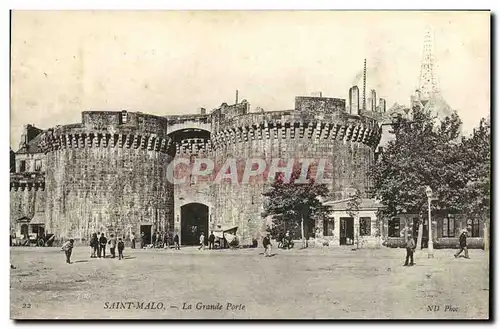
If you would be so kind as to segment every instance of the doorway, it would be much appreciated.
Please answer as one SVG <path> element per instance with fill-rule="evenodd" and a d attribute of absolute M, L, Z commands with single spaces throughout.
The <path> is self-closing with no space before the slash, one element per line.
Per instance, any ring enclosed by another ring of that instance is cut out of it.
<path fill-rule="evenodd" d="M 340 220 L 340 245 L 353 245 L 354 243 L 354 219 L 351 217 L 341 217 Z"/>
<path fill-rule="evenodd" d="M 202 232 L 204 233 L 206 239 L 208 238 L 209 220 L 209 207 L 203 204 L 199 203 L 191 203 L 181 206 L 181 243 L 184 245 L 199 245 L 199 239 Z"/>
<path fill-rule="evenodd" d="M 152 225 L 140 225 L 140 228 L 141 236 L 143 232 L 144 233 L 144 237 L 142 242 L 143 246 L 152 243 L 151 236 L 152 238 Z"/>

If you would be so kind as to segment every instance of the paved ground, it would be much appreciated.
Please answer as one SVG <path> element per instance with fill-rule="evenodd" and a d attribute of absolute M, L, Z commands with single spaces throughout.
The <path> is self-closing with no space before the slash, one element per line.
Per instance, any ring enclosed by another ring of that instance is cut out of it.
<path fill-rule="evenodd" d="M 168 250 L 126 250 L 126 259 L 89 259 L 89 248 L 81 247 L 75 248 L 71 265 L 64 263 L 64 253 L 56 248 L 18 248 L 11 248 L 11 260 L 16 269 L 11 270 L 11 318 L 144 318 L 250 318 L 254 319 L 305 318 L 359 319 L 366 318 L 482 318 L 488 318 L 489 278 L 488 254 L 481 250 L 471 250 L 471 260 L 453 258 L 453 250 L 435 250 L 435 259 L 427 259 L 425 251 L 416 251 L 416 267 L 402 267 L 403 249 L 358 250 L 344 249 L 313 249 L 284 251 L 278 250 L 273 258 L 263 258 L 261 249 L 210 251 L 198 251 L 191 247 L 180 251 Z M 198 309 L 202 305 L 215 305 L 215 309 Z"/>

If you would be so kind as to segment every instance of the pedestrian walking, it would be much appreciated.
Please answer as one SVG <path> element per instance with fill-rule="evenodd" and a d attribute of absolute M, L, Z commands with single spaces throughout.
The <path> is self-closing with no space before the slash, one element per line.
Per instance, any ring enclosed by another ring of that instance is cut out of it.
<path fill-rule="evenodd" d="M 268 232 L 266 236 L 263 240 L 263 245 L 265 249 L 264 255 L 266 256 L 264 257 L 269 257 L 271 256 L 272 246 L 271 242 L 270 233 Z"/>
<path fill-rule="evenodd" d="M 116 248 L 117 241 L 113 234 L 111 234 L 109 239 L 108 244 L 110 244 L 110 248 L 111 258 L 115 258 L 116 256 L 115 252 Z"/>
<path fill-rule="evenodd" d="M 101 235 L 99 239 L 99 250 L 98 257 L 101 258 L 101 257 L 104 258 L 106 257 L 106 249 L 107 239 L 104 234 L 105 233 L 101 233 Z"/>
<path fill-rule="evenodd" d="M 200 241 L 200 245 L 199 250 L 205 249 L 205 237 L 203 231 L 200 236 L 199 243 Z"/>
<path fill-rule="evenodd" d="M 90 241 L 91 253 L 91 258 L 96 258 L 99 251 L 99 242 L 98 237 L 96 233 L 93 233 Z"/>
<path fill-rule="evenodd" d="M 135 241 L 135 234 L 133 231 L 130 237 L 131 245 L 131 249 L 135 249 L 136 242 Z"/>
<path fill-rule="evenodd" d="M 414 260 L 413 256 L 415 249 L 415 243 L 413 237 L 410 235 L 409 234 L 407 238 L 406 249 L 406 258 L 404 266 L 413 266 L 414 264 Z M 410 259 L 410 264 L 408 264 L 408 262 Z"/>
<path fill-rule="evenodd" d="M 122 238 L 119 238 L 118 243 L 118 248 L 119 260 L 123 259 L 123 253 L 125 246 L 124 241 L 123 243 Z"/>
<path fill-rule="evenodd" d="M 208 240 L 209 244 L 209 250 L 210 250 L 214 249 L 215 235 L 214 236 L 213 232 L 212 230 Z"/>
<path fill-rule="evenodd" d="M 178 234 L 175 234 L 174 239 L 174 246 L 175 250 L 180 250 L 179 238 Z"/>
<path fill-rule="evenodd" d="M 170 237 L 168 233 L 169 232 L 165 232 L 163 239 L 164 241 L 164 249 L 168 249 L 170 245 Z"/>
<path fill-rule="evenodd" d="M 71 264 L 70 257 L 71 259 L 72 250 L 74 246 L 74 241 L 75 240 L 71 239 L 70 240 L 63 244 L 61 249 L 65 251 L 66 261 L 67 264 Z"/>
<path fill-rule="evenodd" d="M 469 259 L 467 244 L 467 230 L 465 229 L 463 229 L 459 238 L 460 247 L 459 251 L 453 256 L 456 258 L 460 255 L 462 251 L 465 251 L 465 258 L 468 259 Z"/>

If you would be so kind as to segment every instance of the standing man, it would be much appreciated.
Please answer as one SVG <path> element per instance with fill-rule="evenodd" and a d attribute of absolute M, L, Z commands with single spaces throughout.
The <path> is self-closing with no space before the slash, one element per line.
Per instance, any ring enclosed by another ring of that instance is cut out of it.
<path fill-rule="evenodd" d="M 462 251 L 465 251 L 465 258 L 468 259 L 469 259 L 468 251 L 467 246 L 467 230 L 465 229 L 463 229 L 459 238 L 460 247 L 459 251 L 453 256 L 456 258 L 459 256 Z"/>
<path fill-rule="evenodd" d="M 265 254 L 264 252 L 265 257 L 270 257 L 271 255 L 272 246 L 271 242 L 270 233 L 268 232 L 266 236 L 263 240 L 263 245 L 265 249 Z"/>
<path fill-rule="evenodd" d="M 177 233 L 176 233 L 174 237 L 174 246 L 175 250 L 180 250 L 179 237 Z"/>
<path fill-rule="evenodd" d="M 200 236 L 199 243 L 200 241 L 200 245 L 199 250 L 203 249 L 204 251 L 205 247 L 205 237 L 203 231 Z"/>
<path fill-rule="evenodd" d="M 213 232 L 212 230 L 208 240 L 209 244 L 209 250 L 210 250 L 214 249 L 215 235 L 214 236 Z"/>
<path fill-rule="evenodd" d="M 91 239 L 90 243 L 91 249 L 91 258 L 96 258 L 99 251 L 99 244 L 98 237 L 96 233 L 93 233 Z"/>
<path fill-rule="evenodd" d="M 140 245 L 141 249 L 145 247 L 145 233 L 143 232 L 141 232 L 141 239 L 140 243 L 141 243 Z"/>
<path fill-rule="evenodd" d="M 414 264 L 414 260 L 413 256 L 415 249 L 415 243 L 413 238 L 412 235 L 409 234 L 407 238 L 406 249 L 406 260 L 404 266 L 413 266 Z M 411 260 L 410 264 L 408 264 L 409 259 Z"/>
<path fill-rule="evenodd" d="M 108 244 L 110 244 L 110 248 L 111 258 L 115 258 L 116 257 L 115 253 L 115 249 L 116 247 L 117 241 L 113 234 L 111 234 L 110 237 Z"/>
<path fill-rule="evenodd" d="M 123 240 L 122 242 L 122 238 L 120 236 L 118 243 L 118 248 L 119 260 L 123 259 L 123 251 L 125 246 Z M 124 238 L 125 240 L 125 237 Z"/>
<path fill-rule="evenodd" d="M 75 240 L 71 239 L 70 240 L 63 244 L 62 249 L 63 250 L 65 251 L 66 261 L 67 264 L 71 264 L 70 259 L 71 258 L 72 250 L 74 246 L 74 241 Z"/>
<path fill-rule="evenodd" d="M 153 248 L 156 247 L 156 231 L 155 231 L 152 236 L 152 240 L 151 243 L 153 246 Z"/>
<path fill-rule="evenodd" d="M 133 231 L 130 237 L 131 243 L 131 249 L 135 249 L 135 234 Z"/>
<path fill-rule="evenodd" d="M 107 239 L 104 235 L 104 233 L 101 233 L 101 235 L 99 239 L 99 258 L 101 258 L 101 255 L 104 259 L 106 255 L 106 249 Z"/>

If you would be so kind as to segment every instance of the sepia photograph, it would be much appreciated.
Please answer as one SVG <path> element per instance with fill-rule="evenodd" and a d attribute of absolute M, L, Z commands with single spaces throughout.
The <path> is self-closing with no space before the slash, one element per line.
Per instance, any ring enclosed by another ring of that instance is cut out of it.
<path fill-rule="evenodd" d="M 491 11 L 181 10 L 14 10 L 10 11 L 10 318 L 14 320 L 124 320 L 294 320 L 488 320 L 492 318 L 491 267 L 491 28 Z"/>

